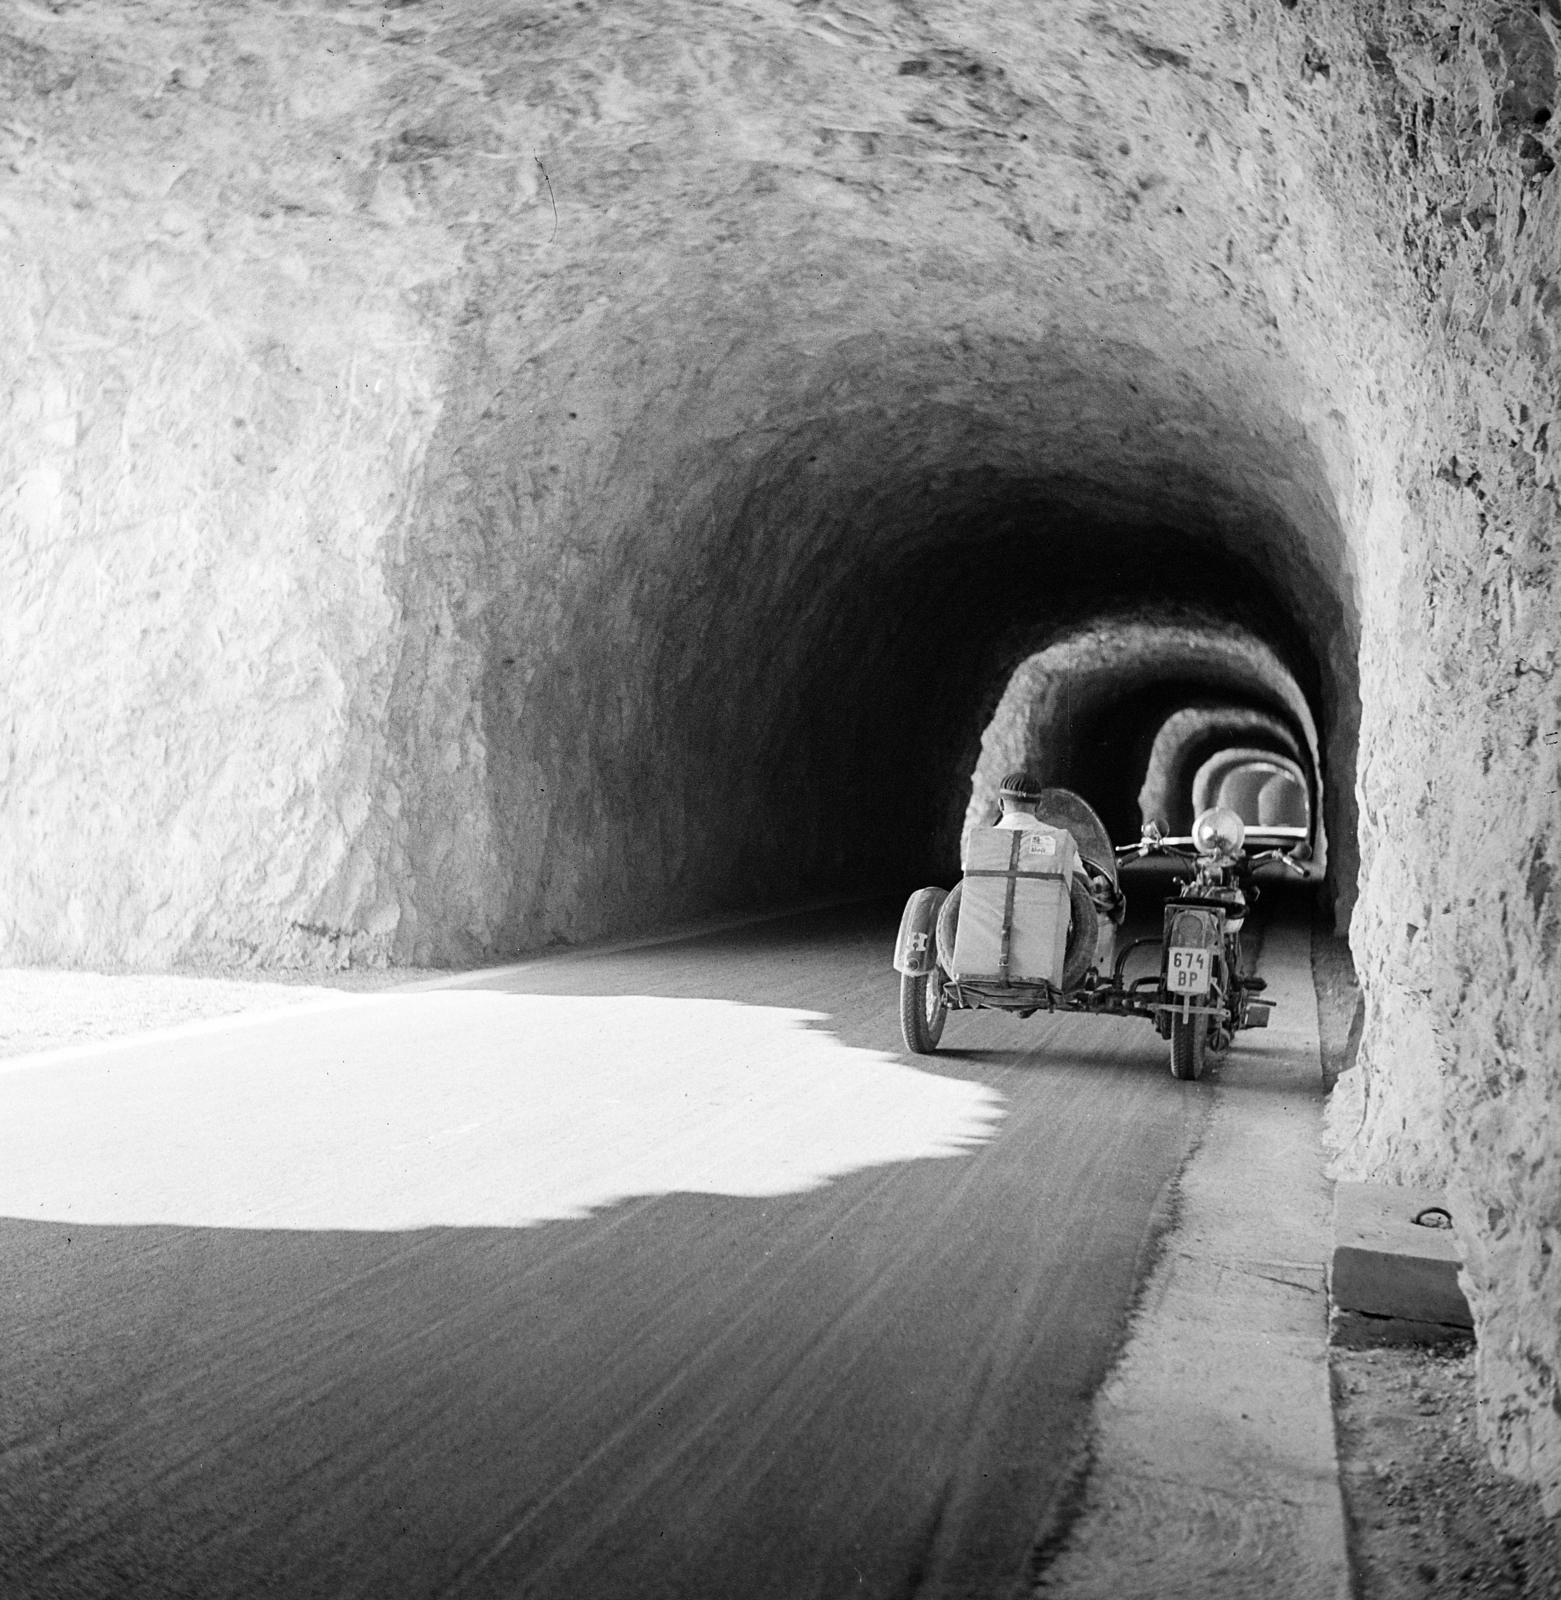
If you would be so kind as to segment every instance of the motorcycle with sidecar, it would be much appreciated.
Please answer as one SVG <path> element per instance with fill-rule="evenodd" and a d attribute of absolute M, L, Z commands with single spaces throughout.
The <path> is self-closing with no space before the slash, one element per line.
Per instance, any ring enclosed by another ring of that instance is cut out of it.
<path fill-rule="evenodd" d="M 1238 1030 L 1266 1026 L 1272 1002 L 1263 997 L 1264 981 L 1243 971 L 1241 934 L 1256 893 L 1252 874 L 1265 864 L 1280 863 L 1304 876 L 1307 846 L 1248 853 L 1244 825 L 1234 812 L 1217 806 L 1199 815 L 1187 840 L 1168 838 L 1151 822 L 1134 845 L 1115 847 L 1089 803 L 1067 789 L 1042 790 L 1033 829 L 975 828 L 966 835 L 962 878 L 952 891 L 925 887 L 912 894 L 902 915 L 893 961 L 900 978 L 900 1026 L 905 1047 L 917 1055 L 936 1051 L 950 1011 L 1002 1010 L 1026 1017 L 1043 1010 L 1143 1017 L 1168 1041 L 1172 1076 L 1189 1080 L 1201 1077 L 1209 1055 L 1227 1049 Z M 1190 869 L 1164 904 L 1161 934 L 1117 945 L 1125 908 L 1118 866 L 1148 856 L 1162 856 Z M 1134 951 L 1158 944 L 1157 970 L 1130 980 L 1125 969 Z"/>

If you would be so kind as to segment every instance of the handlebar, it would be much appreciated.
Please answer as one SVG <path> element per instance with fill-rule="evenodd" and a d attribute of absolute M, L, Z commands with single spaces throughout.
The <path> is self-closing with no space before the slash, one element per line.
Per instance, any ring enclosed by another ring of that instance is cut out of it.
<path fill-rule="evenodd" d="M 1196 861 L 1199 857 L 1197 851 L 1178 846 L 1162 839 L 1153 840 L 1143 839 L 1130 845 L 1115 846 L 1114 851 L 1118 860 L 1142 858 L 1152 854 L 1162 854 L 1186 861 Z"/>
<path fill-rule="evenodd" d="M 1146 857 L 1152 854 L 1166 855 L 1183 862 L 1194 863 L 1201 859 L 1199 852 L 1173 844 L 1167 840 L 1146 838 L 1129 845 L 1113 846 L 1117 861 Z M 1249 871 L 1276 862 L 1281 863 L 1299 876 L 1306 876 L 1304 863 L 1289 852 L 1277 848 L 1247 856 L 1245 862 Z"/>
<path fill-rule="evenodd" d="M 1306 876 L 1306 869 L 1303 861 L 1297 859 L 1291 854 L 1277 848 L 1248 857 L 1248 867 L 1253 870 L 1261 866 L 1277 862 L 1283 865 L 1300 876 Z"/>

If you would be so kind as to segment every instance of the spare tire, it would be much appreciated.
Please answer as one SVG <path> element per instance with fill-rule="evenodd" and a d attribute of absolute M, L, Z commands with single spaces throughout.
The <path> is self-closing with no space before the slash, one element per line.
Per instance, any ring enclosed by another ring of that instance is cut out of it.
<path fill-rule="evenodd" d="M 1062 977 L 1062 989 L 1076 988 L 1092 967 L 1099 929 L 1099 918 L 1086 880 L 1076 873 L 1070 880 L 1070 923 Z M 963 884 L 961 880 L 948 895 L 939 913 L 936 929 L 937 961 L 946 973 L 954 974 L 953 958 Z"/>
<path fill-rule="evenodd" d="M 946 974 L 953 974 L 953 958 L 959 906 L 962 896 L 962 879 L 947 896 L 939 913 L 936 926 L 936 949 L 938 962 Z"/>
<path fill-rule="evenodd" d="M 1073 989 L 1081 983 L 1093 964 L 1099 929 L 1099 918 L 1086 878 L 1075 873 L 1070 880 L 1070 922 L 1063 974 L 1063 990 Z"/>

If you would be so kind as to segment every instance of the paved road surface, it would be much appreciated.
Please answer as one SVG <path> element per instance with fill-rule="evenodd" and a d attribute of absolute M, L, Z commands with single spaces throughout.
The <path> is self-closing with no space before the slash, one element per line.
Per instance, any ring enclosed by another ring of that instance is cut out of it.
<path fill-rule="evenodd" d="M 1107 1367 L 1172 1181 L 1201 1129 L 1209 1093 L 1169 1079 L 1163 1043 L 1137 1021 L 956 1016 L 930 1062 L 899 1051 L 889 959 L 894 914 L 881 908 L 811 915 L 672 945 L 544 962 L 452 990 L 362 998 L 261 1022 L 0 1073 L 0 1595 L 30 1597 L 530 1596 L 577 1600 L 774 1600 L 1007 1594 L 1073 1462 L 1090 1397 Z"/>

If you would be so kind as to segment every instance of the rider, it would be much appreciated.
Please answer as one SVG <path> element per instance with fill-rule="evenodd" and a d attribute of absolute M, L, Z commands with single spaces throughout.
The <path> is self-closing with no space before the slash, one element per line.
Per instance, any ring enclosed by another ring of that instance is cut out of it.
<path fill-rule="evenodd" d="M 1002 829 L 1025 830 L 1043 825 L 1036 810 L 1042 791 L 1040 783 L 1024 771 L 1016 771 L 1006 775 L 999 788 L 1000 816 L 995 826 Z"/>
<path fill-rule="evenodd" d="M 1097 964 L 1104 967 L 1109 965 L 1114 953 L 1114 934 L 1125 913 L 1125 897 L 1109 876 L 1095 864 L 1080 861 L 1080 871 L 1087 883 L 1100 920 L 1100 937 L 1097 953 Z M 1043 793 L 1043 786 L 1027 772 L 1015 771 L 1005 777 L 999 787 L 999 799 L 1002 813 L 995 825 L 999 828 L 1022 830 L 1043 825 L 1037 813 L 1037 807 Z"/>

